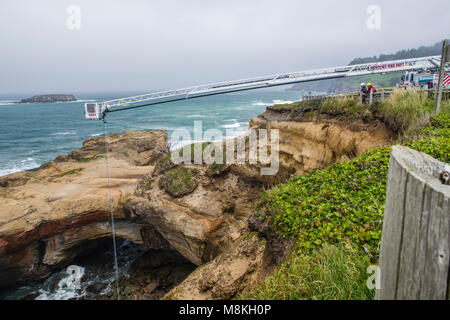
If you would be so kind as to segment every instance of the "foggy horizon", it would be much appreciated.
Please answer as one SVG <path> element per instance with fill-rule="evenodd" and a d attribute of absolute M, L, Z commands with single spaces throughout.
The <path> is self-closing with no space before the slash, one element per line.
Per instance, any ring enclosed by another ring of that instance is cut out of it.
<path fill-rule="evenodd" d="M 19 0 L 0 4 L 0 23 L 2 46 L 0 57 L 0 95 L 60 93 L 131 92 L 155 91 L 229 80 L 319 68 L 346 65 L 354 58 L 394 53 L 399 50 L 428 46 L 449 37 L 450 23 L 450 4 L 430 0 L 426 6 L 422 1 L 354 1 L 342 3 L 327 1 L 308 3 L 297 1 L 239 1 L 217 2 L 199 1 L 183 4 L 173 1 L 89 1 L 85 0 L 43 1 Z M 381 28 L 376 30 L 367 29 L 366 22 L 369 16 L 366 10 L 372 4 L 381 8 Z M 70 14 L 66 11 L 71 4 L 80 7 L 80 29 L 69 29 L 67 24 Z M 443 9 L 435 12 L 438 3 Z M 431 18 L 433 23 L 424 24 Z"/>

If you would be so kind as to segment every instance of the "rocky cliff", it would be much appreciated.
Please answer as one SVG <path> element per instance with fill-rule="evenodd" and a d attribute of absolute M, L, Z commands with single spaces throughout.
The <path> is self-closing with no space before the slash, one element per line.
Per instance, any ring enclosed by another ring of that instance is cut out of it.
<path fill-rule="evenodd" d="M 105 138 L 94 138 L 85 141 L 82 148 L 60 157 L 49 163 L 45 163 L 37 170 L 11 174 L 0 178 L 0 285 L 2 286 L 47 276 L 55 269 L 66 265 L 82 251 L 87 249 L 85 245 L 94 240 L 111 236 L 107 178 L 105 162 Z M 122 201 L 126 195 L 133 193 L 135 183 L 152 168 L 152 162 L 167 150 L 167 137 L 164 131 L 138 131 L 125 133 L 121 136 L 111 134 L 108 138 L 111 154 L 111 178 L 114 213 L 117 219 L 117 236 L 139 243 L 143 243 L 141 234 L 145 229 L 142 222 L 130 216 L 124 208 Z"/>
<path fill-rule="evenodd" d="M 280 129 L 280 169 L 276 177 L 261 177 L 257 165 L 174 165 L 169 158 L 166 131 L 156 130 L 126 132 L 122 135 L 113 134 L 106 138 L 109 143 L 113 208 L 116 219 L 117 236 L 156 250 L 174 250 L 199 267 L 165 297 L 176 299 L 205 298 L 229 299 L 263 279 L 274 263 L 274 240 L 263 231 L 258 235 L 249 232 L 248 221 L 264 188 L 310 169 L 324 167 L 336 161 L 344 161 L 376 146 L 388 143 L 395 137 L 382 123 L 374 121 L 349 124 L 331 119 L 321 120 L 270 110 L 251 120 L 251 128 Z M 0 178 L 0 286 L 14 285 L 45 277 L 55 270 L 67 265 L 78 255 L 87 251 L 100 239 L 111 237 L 109 205 L 109 193 L 105 161 L 105 137 L 85 140 L 82 148 L 44 164 L 37 170 L 12 174 Z"/>

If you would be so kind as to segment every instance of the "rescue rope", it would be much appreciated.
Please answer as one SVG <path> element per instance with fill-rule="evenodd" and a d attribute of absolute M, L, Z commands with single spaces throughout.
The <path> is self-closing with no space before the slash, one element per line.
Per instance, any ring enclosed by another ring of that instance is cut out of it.
<path fill-rule="evenodd" d="M 110 175 L 109 154 L 107 138 L 107 122 L 103 119 L 104 129 L 104 133 L 106 152 L 106 164 L 108 180 L 109 192 L 110 209 L 111 221 L 111 225 L 113 242 L 114 258 L 115 274 L 117 294 L 117 299 L 120 300 L 119 276 L 118 261 L 117 255 L 116 240 L 116 236 L 114 220 L 113 207 L 113 200 L 111 182 Z"/>

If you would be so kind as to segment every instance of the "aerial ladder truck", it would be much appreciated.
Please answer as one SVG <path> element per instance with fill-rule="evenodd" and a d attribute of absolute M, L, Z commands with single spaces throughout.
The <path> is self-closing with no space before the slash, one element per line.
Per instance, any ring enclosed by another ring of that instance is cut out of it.
<path fill-rule="evenodd" d="M 426 57 L 361 64 L 297 72 L 288 73 L 231 81 L 208 84 L 179 89 L 151 93 L 129 97 L 97 102 L 90 102 L 85 104 L 85 119 L 104 119 L 107 113 L 121 111 L 153 105 L 221 94 L 286 85 L 320 80 L 341 78 L 374 74 L 397 72 L 424 72 L 428 70 L 437 70 L 440 66 L 441 56 L 430 56 Z M 450 64 L 446 63 L 445 69 L 450 72 Z"/>

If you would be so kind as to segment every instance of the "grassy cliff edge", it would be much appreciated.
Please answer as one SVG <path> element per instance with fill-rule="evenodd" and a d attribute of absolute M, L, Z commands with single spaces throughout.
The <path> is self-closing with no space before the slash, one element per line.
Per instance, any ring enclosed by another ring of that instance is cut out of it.
<path fill-rule="evenodd" d="M 379 148 L 375 148 L 350 161 L 334 164 L 323 170 L 312 170 L 303 175 L 292 178 L 287 183 L 276 186 L 262 194 L 256 215 L 260 219 L 269 223 L 274 230 L 288 239 L 292 239 L 295 243 L 294 249 L 288 259 L 283 263 L 261 284 L 241 297 L 247 299 L 373 299 L 374 291 L 367 288 L 367 266 L 377 263 L 381 236 L 390 152 L 390 145 Z M 428 154 L 437 159 L 446 163 L 450 163 L 450 101 L 444 101 L 441 107 L 442 112 L 432 116 L 433 102 L 425 93 L 417 91 L 397 91 L 384 102 L 372 106 L 372 112 L 397 131 L 404 145 Z M 319 113 L 326 112 L 352 114 L 357 116 L 365 111 L 366 107 L 348 98 L 321 101 L 316 107 Z M 300 108 L 305 106 L 298 104 L 278 106 L 284 108 Z"/>

